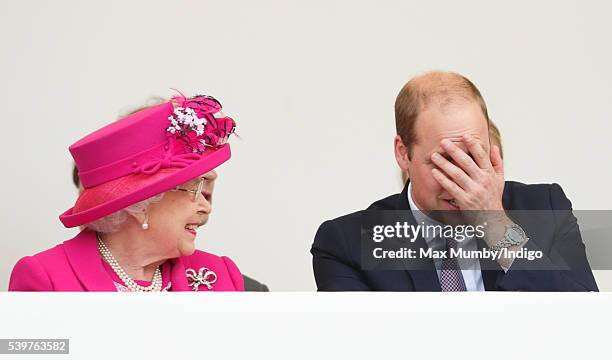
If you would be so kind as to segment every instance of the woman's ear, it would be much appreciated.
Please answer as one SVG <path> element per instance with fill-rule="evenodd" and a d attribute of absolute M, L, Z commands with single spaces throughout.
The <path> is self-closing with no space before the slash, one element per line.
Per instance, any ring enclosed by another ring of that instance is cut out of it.
<path fill-rule="evenodd" d="M 145 210 L 137 212 L 127 211 L 127 214 L 130 216 L 139 223 L 145 222 L 144 221 L 146 217 L 146 210 Z"/>
<path fill-rule="evenodd" d="M 145 208 L 145 210 L 138 212 L 127 212 L 128 216 L 129 216 L 137 223 L 141 226 L 143 230 L 147 230 L 149 228 L 148 217 L 147 213 Z"/>

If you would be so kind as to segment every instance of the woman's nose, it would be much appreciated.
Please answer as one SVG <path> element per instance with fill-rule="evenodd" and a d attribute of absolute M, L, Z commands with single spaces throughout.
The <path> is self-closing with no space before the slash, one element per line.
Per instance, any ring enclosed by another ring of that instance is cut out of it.
<path fill-rule="evenodd" d="M 212 210 L 212 206 L 210 201 L 204 191 L 202 191 L 202 193 L 197 197 L 198 205 L 198 213 L 203 212 L 207 214 L 209 214 Z"/>

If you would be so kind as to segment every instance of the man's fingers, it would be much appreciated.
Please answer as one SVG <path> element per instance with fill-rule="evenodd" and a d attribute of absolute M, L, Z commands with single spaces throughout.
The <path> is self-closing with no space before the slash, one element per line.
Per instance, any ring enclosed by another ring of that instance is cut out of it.
<path fill-rule="evenodd" d="M 472 177 L 476 177 L 481 169 L 478 166 L 470 156 L 463 150 L 456 145 L 451 141 L 447 139 L 443 139 L 441 142 L 442 147 L 446 152 L 455 162 L 462 169 L 468 174 Z"/>
<path fill-rule="evenodd" d="M 487 169 L 491 167 L 491 162 L 488 155 L 485 150 L 480 143 L 475 140 L 473 136 L 469 135 L 464 135 L 463 138 L 465 144 L 466 144 L 469 151 L 479 168 L 483 169 Z"/>
<path fill-rule="evenodd" d="M 491 151 L 491 163 L 496 173 L 501 174 L 503 174 L 503 161 L 501 157 L 501 153 L 498 145 L 493 145 Z"/>
<path fill-rule="evenodd" d="M 462 169 L 450 162 L 440 154 L 436 152 L 434 152 L 431 157 L 433 163 L 463 189 L 467 190 L 470 188 L 472 180 L 470 178 Z"/>
<path fill-rule="evenodd" d="M 432 175 L 437 182 L 451 195 L 454 199 L 459 200 L 463 199 L 465 196 L 465 191 L 461 187 L 451 180 L 443 173 L 439 170 L 434 168 L 432 171 Z"/>

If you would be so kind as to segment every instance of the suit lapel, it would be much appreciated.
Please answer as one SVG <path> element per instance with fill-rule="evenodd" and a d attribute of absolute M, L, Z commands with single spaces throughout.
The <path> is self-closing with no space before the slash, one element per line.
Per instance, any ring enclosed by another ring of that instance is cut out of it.
<path fill-rule="evenodd" d="M 172 291 L 191 291 L 193 290 L 189 287 L 186 275 L 186 266 L 182 257 L 179 257 L 171 260 L 172 264 L 171 280 L 172 284 Z"/>
<path fill-rule="evenodd" d="M 87 291 L 117 291 L 112 279 L 104 269 L 101 258 L 99 254 L 95 232 L 84 230 L 74 238 L 63 243 L 64 249 L 69 262 L 76 276 Z"/>
<path fill-rule="evenodd" d="M 441 291 L 440 283 L 434 263 L 432 259 L 429 259 L 426 265 L 432 270 L 406 270 L 413 281 L 415 291 Z M 407 194 L 409 181 L 408 181 L 398 199 L 397 198 L 396 209 L 399 210 L 407 211 L 408 216 L 407 220 L 409 224 L 416 225 L 416 221 L 413 215 L 409 205 Z M 417 237 L 416 242 L 417 248 L 422 248 L 427 249 L 428 245 L 423 237 Z"/>
<path fill-rule="evenodd" d="M 479 261 L 480 265 L 484 287 L 486 291 L 492 291 L 497 290 L 497 285 L 498 279 L 500 275 L 503 271 L 496 261 L 488 258 L 484 259 L 482 257 Z M 487 248 L 486 244 L 483 239 L 477 238 L 477 246 L 478 250 L 482 250 Z M 495 270 L 482 270 L 483 269 L 497 269 Z"/>

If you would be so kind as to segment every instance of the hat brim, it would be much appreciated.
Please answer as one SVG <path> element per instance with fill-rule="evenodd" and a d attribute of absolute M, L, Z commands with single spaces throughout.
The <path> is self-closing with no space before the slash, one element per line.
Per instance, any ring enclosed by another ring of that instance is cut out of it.
<path fill-rule="evenodd" d="M 90 223 L 139 202 L 172 189 L 201 175 L 214 169 L 226 161 L 231 157 L 231 153 L 229 143 L 208 154 L 200 160 L 184 168 L 180 168 L 166 176 L 126 194 L 94 207 L 78 212 L 74 212 L 74 207 L 72 207 L 60 215 L 59 219 L 65 227 L 70 228 Z"/>

